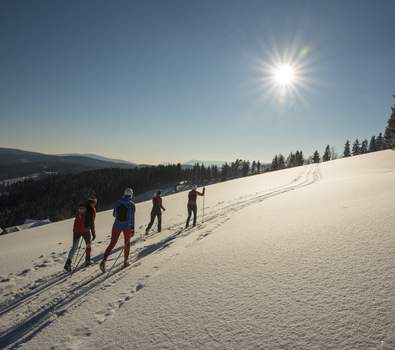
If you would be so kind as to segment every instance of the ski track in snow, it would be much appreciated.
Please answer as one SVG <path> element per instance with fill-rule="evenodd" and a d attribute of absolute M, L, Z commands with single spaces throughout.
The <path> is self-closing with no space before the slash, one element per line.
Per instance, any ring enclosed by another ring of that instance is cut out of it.
<path fill-rule="evenodd" d="M 238 212 L 249 206 L 259 203 L 263 201 L 313 184 L 321 178 L 320 164 L 314 164 L 303 168 L 300 174 L 287 184 L 250 195 L 242 196 L 233 201 L 228 201 L 225 206 L 214 208 L 207 207 L 204 223 L 199 223 L 196 228 L 183 229 L 184 221 L 169 226 L 161 235 L 157 234 L 150 235 L 145 241 L 140 237 L 133 240 L 130 259 L 131 265 L 125 269 L 121 268 L 119 262 L 111 272 L 102 274 L 96 265 L 102 259 L 102 253 L 92 258 L 94 264 L 86 268 L 79 268 L 75 274 L 66 274 L 62 272 L 57 272 L 49 276 L 38 279 L 28 285 L 21 287 L 18 292 L 12 293 L 13 284 L 11 279 L 18 279 L 30 274 L 36 269 L 41 269 L 56 264 L 61 270 L 65 257 L 66 251 L 59 254 L 53 253 L 48 257 L 41 256 L 39 261 L 34 262 L 33 269 L 24 270 L 14 276 L 0 278 L 0 284 L 9 283 L 11 291 L 7 293 L 8 299 L 0 304 L 0 315 L 2 319 L 0 331 L 0 348 L 9 349 L 17 348 L 27 342 L 59 318 L 64 316 L 78 308 L 89 298 L 94 297 L 97 292 L 106 290 L 121 282 L 130 270 L 137 269 L 150 255 L 160 253 L 181 239 L 185 239 L 181 248 L 177 249 L 176 254 L 168 254 L 164 259 L 169 259 L 181 253 L 185 249 L 208 236 L 230 219 L 230 215 Z M 99 325 L 114 316 L 118 309 L 128 302 L 148 284 L 150 277 L 161 271 L 157 266 L 152 266 L 152 273 L 141 276 L 113 299 L 107 302 L 105 308 L 97 310 L 94 314 L 94 319 Z M 75 328 L 63 344 L 58 344 L 53 348 L 77 349 L 83 338 L 90 337 L 92 332 L 87 326 Z M 118 246 L 113 252 L 107 264 L 109 269 L 111 263 L 123 248 Z M 102 248 L 104 248 L 106 242 L 101 242 Z"/>

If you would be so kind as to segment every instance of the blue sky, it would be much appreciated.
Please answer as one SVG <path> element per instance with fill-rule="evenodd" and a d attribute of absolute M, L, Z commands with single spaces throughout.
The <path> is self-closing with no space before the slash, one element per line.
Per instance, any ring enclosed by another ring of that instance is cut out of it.
<path fill-rule="evenodd" d="M 269 161 L 275 153 L 302 149 L 307 156 L 317 149 L 322 151 L 327 143 L 334 145 L 340 154 L 346 138 L 367 138 L 383 130 L 389 116 L 395 90 L 395 54 L 393 18 L 395 11 L 395 2 L 391 0 L 369 1 L 218 1 L 3 1 L 0 6 L 0 146 L 52 153 L 95 153 L 142 163 L 176 162 L 191 159 L 231 160 L 241 158 Z M 307 52 L 303 59 L 303 86 L 297 87 L 298 96 L 288 93 L 282 101 L 262 83 L 262 64 L 273 64 L 273 50 L 280 53 L 303 50 Z"/>

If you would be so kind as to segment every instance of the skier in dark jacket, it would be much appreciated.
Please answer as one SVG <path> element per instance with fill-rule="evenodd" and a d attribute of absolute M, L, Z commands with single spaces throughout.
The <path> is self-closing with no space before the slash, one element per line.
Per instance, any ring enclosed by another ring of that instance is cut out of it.
<path fill-rule="evenodd" d="M 197 214 L 197 205 L 196 200 L 197 202 L 197 196 L 204 196 L 205 192 L 205 188 L 204 187 L 202 192 L 198 192 L 197 190 L 197 186 L 195 185 L 192 190 L 188 193 L 188 205 L 187 203 L 188 217 L 186 223 L 186 229 L 189 225 L 189 221 L 193 212 L 194 219 L 193 217 L 193 226 L 196 226 Z"/>
<path fill-rule="evenodd" d="M 121 199 L 117 201 L 113 211 L 113 215 L 115 219 L 112 230 L 111 240 L 109 245 L 106 249 L 103 258 L 102 262 L 100 264 L 100 268 L 104 273 L 106 266 L 105 268 L 106 261 L 112 250 L 115 246 L 119 238 L 121 232 L 123 232 L 124 238 L 124 267 L 130 266 L 128 260 L 130 249 L 130 238 L 134 236 L 135 214 L 135 205 L 132 201 L 133 194 L 133 190 L 130 188 L 126 188 L 123 195 Z"/>
<path fill-rule="evenodd" d="M 95 223 L 96 211 L 95 207 L 97 203 L 97 200 L 95 196 L 91 196 L 87 202 L 80 204 L 75 217 L 73 228 L 73 243 L 68 255 L 68 258 L 65 264 L 64 269 L 67 271 L 71 271 L 71 266 L 72 260 L 78 248 L 81 237 L 84 239 L 86 245 L 85 252 L 85 266 L 91 265 L 91 242 L 96 238 L 95 227 Z"/>
<path fill-rule="evenodd" d="M 148 235 L 149 231 L 151 228 L 153 224 L 156 217 L 157 217 L 158 223 L 158 232 L 161 232 L 162 212 L 162 210 L 164 211 L 166 210 L 163 206 L 162 204 L 161 191 L 157 191 L 155 196 L 152 199 L 153 206 L 151 212 L 151 218 L 149 223 L 146 229 L 146 235 Z"/>

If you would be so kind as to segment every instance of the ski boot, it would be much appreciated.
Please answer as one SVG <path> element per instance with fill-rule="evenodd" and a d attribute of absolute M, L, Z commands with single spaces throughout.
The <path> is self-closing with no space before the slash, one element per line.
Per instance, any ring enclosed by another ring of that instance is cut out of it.
<path fill-rule="evenodd" d="M 107 261 L 103 260 L 100 262 L 100 266 L 99 264 L 100 269 L 103 273 L 106 272 L 106 268 L 105 264 L 106 262 Z"/>
<path fill-rule="evenodd" d="M 86 259 L 85 262 L 84 267 L 87 267 L 91 265 L 92 263 L 90 259 Z"/>
<path fill-rule="evenodd" d="M 71 272 L 71 259 L 67 259 L 66 264 L 65 262 L 64 268 L 67 272 Z"/>
<path fill-rule="evenodd" d="M 129 261 L 124 261 L 123 267 L 125 268 L 129 266 L 130 266 L 130 265 Z"/>

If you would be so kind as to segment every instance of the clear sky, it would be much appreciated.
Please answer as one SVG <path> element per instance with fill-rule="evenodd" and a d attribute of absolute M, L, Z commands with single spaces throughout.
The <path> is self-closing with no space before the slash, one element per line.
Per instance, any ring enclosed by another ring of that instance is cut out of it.
<path fill-rule="evenodd" d="M 302 149 L 307 156 L 317 149 L 322 151 L 327 143 L 334 145 L 340 154 L 346 138 L 367 138 L 383 130 L 389 116 L 395 90 L 395 0 L 319 1 L 278 0 L 152 1 L 71 1 L 43 0 L 37 1 L 1 0 L 0 9 L 0 147 L 10 147 L 50 153 L 95 153 L 142 163 L 176 162 L 191 159 L 229 160 L 240 158 L 270 161 L 275 153 Z M 277 91 L 267 84 L 267 70 L 261 68 L 289 58 L 292 53 L 302 67 L 293 90 L 279 98 Z"/>

